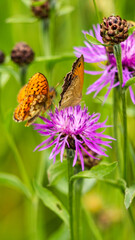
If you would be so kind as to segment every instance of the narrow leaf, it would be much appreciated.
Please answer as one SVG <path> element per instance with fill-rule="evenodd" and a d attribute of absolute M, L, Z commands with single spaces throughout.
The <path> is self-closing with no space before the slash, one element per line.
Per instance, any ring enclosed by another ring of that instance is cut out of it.
<path fill-rule="evenodd" d="M 36 57 L 34 61 L 37 62 L 54 62 L 55 63 L 66 60 L 74 60 L 75 58 L 75 57 L 73 53 L 64 53 L 66 54 L 52 56 L 46 57 L 42 56 Z"/>
<path fill-rule="evenodd" d="M 90 35 L 87 33 L 86 32 L 86 37 L 88 41 L 92 44 L 97 45 L 101 45 L 107 47 L 105 46 L 110 46 L 108 44 L 104 44 L 99 41 L 94 37 Z"/>
<path fill-rule="evenodd" d="M 108 179 L 104 178 L 106 179 L 101 179 L 106 183 L 112 185 L 113 187 L 121 189 L 122 192 L 125 192 L 126 187 L 126 183 L 124 179 L 118 179 L 116 180 Z"/>
<path fill-rule="evenodd" d="M 30 7 L 31 1 L 29 0 L 20 0 L 26 5 L 24 6 Z"/>
<path fill-rule="evenodd" d="M 66 15 L 67 14 L 71 13 L 74 9 L 74 7 L 70 6 L 66 6 L 62 8 L 58 11 L 58 16 Z"/>
<path fill-rule="evenodd" d="M 56 163 L 50 166 L 48 170 L 48 174 L 49 184 L 52 185 L 56 183 L 58 179 L 63 178 L 61 177 L 65 176 L 67 168 L 67 161 L 63 161 L 61 164 L 61 161 L 57 161 Z"/>
<path fill-rule="evenodd" d="M 27 16 L 29 17 L 23 16 L 19 16 L 21 15 L 12 17 L 6 19 L 6 23 L 33 23 L 37 21 L 38 20 L 34 17 L 31 17 Z"/>
<path fill-rule="evenodd" d="M 6 72 L 2 72 L 0 78 L 1 78 L 0 82 L 1 80 L 1 87 L 4 87 L 8 81 L 10 77 L 9 73 Z"/>
<path fill-rule="evenodd" d="M 113 171 L 114 171 L 117 166 L 117 162 L 115 162 L 113 163 L 108 164 L 106 163 L 100 164 L 94 167 L 90 170 L 80 172 L 72 177 L 71 179 L 72 181 L 78 178 L 95 178 L 101 180 L 99 179 L 103 179 L 103 177 L 109 174 Z"/>
<path fill-rule="evenodd" d="M 12 75 L 19 83 L 20 77 L 19 79 L 19 74 L 10 66 L 0 66 L 0 72 L 10 73 L 8 74 Z"/>
<path fill-rule="evenodd" d="M 132 27 L 128 29 L 128 34 L 129 36 L 132 35 L 135 30 L 135 26 Z"/>
<path fill-rule="evenodd" d="M 47 0 L 43 0 L 41 1 L 32 1 L 32 4 L 30 5 L 35 6 L 40 6 L 46 2 L 47 2 Z"/>
<path fill-rule="evenodd" d="M 125 87 L 125 90 L 130 86 L 134 84 L 135 84 L 135 77 L 131 78 L 126 82 L 124 89 Z"/>
<path fill-rule="evenodd" d="M 42 201 L 46 207 L 47 207 L 60 217 L 65 223 L 68 227 L 69 225 L 69 215 L 66 209 L 60 201 L 51 191 L 46 188 L 44 188 L 39 185 L 35 182 L 35 184 L 34 184 L 36 192 L 38 196 Z"/>
<path fill-rule="evenodd" d="M 53 233 L 52 234 L 48 239 L 49 240 L 64 240 L 62 239 L 67 240 L 69 240 L 69 231 L 66 225 L 64 224 L 62 224 L 59 228 L 58 230 L 57 230 Z"/>
<path fill-rule="evenodd" d="M 124 203 L 127 210 L 131 204 L 133 199 L 135 196 L 135 184 L 133 185 L 128 188 L 126 188 L 125 192 L 125 196 Z"/>
<path fill-rule="evenodd" d="M 24 185 L 18 177 L 7 173 L 0 173 L 0 185 L 4 185 L 8 187 L 16 189 L 20 191 L 24 194 L 25 194 L 27 198 L 30 198 L 31 196 L 31 194 L 27 187 Z"/>

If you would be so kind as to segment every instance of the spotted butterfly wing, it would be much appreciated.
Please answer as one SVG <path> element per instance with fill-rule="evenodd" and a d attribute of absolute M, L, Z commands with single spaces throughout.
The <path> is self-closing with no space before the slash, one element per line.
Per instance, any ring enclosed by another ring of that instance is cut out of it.
<path fill-rule="evenodd" d="M 54 95 L 51 90 L 51 94 L 50 94 L 48 82 L 46 78 L 43 74 L 39 73 L 34 74 L 32 77 L 29 81 L 20 91 L 18 95 L 18 100 L 19 104 L 15 110 L 14 113 L 14 117 L 13 117 L 15 121 L 19 122 L 23 121 L 27 121 L 26 125 L 24 126 L 28 126 L 35 121 L 35 120 L 39 115 L 42 111 L 46 111 L 50 106 L 52 102 L 52 97 L 53 99 Z"/>
<path fill-rule="evenodd" d="M 65 76 L 63 87 L 62 85 L 63 90 L 61 94 L 61 99 L 59 103 L 59 110 L 63 109 L 70 106 L 75 106 L 79 104 L 81 100 L 82 96 L 82 92 L 84 77 L 84 58 L 82 54 L 81 57 L 77 59 L 74 63 L 72 67 L 72 71 Z"/>

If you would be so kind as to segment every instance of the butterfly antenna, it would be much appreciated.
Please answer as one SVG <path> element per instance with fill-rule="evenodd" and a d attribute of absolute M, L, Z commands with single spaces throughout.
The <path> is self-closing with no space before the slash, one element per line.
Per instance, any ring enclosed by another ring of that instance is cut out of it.
<path fill-rule="evenodd" d="M 62 84 L 63 80 L 63 78 L 61 81 L 56 84 L 55 89 L 60 85 L 61 82 Z"/>

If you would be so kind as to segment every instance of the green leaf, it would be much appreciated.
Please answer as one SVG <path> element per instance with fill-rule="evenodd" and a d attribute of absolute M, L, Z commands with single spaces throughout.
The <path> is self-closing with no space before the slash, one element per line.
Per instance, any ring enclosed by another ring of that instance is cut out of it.
<path fill-rule="evenodd" d="M 55 184 L 58 180 L 64 176 L 65 176 L 67 168 L 67 162 L 66 160 L 62 162 L 61 161 L 57 161 L 56 163 L 51 165 L 48 169 L 48 173 L 49 185 L 51 185 Z"/>
<path fill-rule="evenodd" d="M 57 15 L 60 16 L 68 14 L 72 12 L 73 10 L 74 12 L 74 7 L 70 6 L 66 6 L 64 7 L 63 7 L 59 10 Z"/>
<path fill-rule="evenodd" d="M 65 223 L 68 227 L 69 225 L 69 216 L 68 212 L 61 202 L 60 201 L 51 191 L 46 188 L 42 187 L 35 182 L 34 185 L 36 192 L 38 196 L 42 201 L 46 207 L 47 207 L 60 217 Z"/>
<path fill-rule="evenodd" d="M 0 72 L 10 73 L 8 74 L 12 75 L 19 83 L 20 79 L 19 74 L 10 66 L 0 66 Z"/>
<path fill-rule="evenodd" d="M 72 53 L 64 53 L 66 54 L 52 56 L 46 57 L 42 56 L 36 57 L 34 61 L 37 62 L 54 62 L 55 63 L 66 60 L 75 60 L 75 55 Z"/>
<path fill-rule="evenodd" d="M 130 86 L 134 84 L 135 84 L 135 77 L 131 78 L 126 82 L 124 89 L 126 90 L 129 86 Z"/>
<path fill-rule="evenodd" d="M 108 175 L 109 174 L 113 171 L 114 171 L 117 166 L 118 163 L 116 162 L 108 164 L 106 163 L 107 164 L 103 163 L 98 165 L 94 167 L 90 170 L 80 172 L 77 174 L 73 176 L 72 177 L 71 179 L 72 181 L 79 178 L 95 178 L 100 180 L 100 179 L 102 180 L 104 176 Z"/>
<path fill-rule="evenodd" d="M 109 46 L 109 45 L 101 43 L 101 42 L 96 39 L 96 38 L 92 36 L 87 33 L 86 32 L 86 37 L 89 42 L 95 45 L 101 45 L 107 47 L 105 46 Z"/>
<path fill-rule="evenodd" d="M 26 5 L 24 6 L 30 7 L 31 3 L 31 0 L 20 0 Z"/>
<path fill-rule="evenodd" d="M 5 173 L 0 173 L 0 185 L 4 185 L 8 187 L 16 189 L 20 191 L 24 194 L 25 194 L 26 197 L 29 198 L 31 197 L 31 194 L 29 190 L 21 181 L 17 176 L 11 174 Z"/>
<path fill-rule="evenodd" d="M 2 87 L 4 87 L 8 81 L 10 77 L 9 73 L 5 72 L 2 72 L 0 76 L 1 86 Z"/>
<path fill-rule="evenodd" d="M 126 181 L 123 179 L 111 180 L 113 179 L 108 179 L 104 178 L 106 179 L 102 179 L 105 183 L 109 184 L 116 188 L 118 188 L 122 190 L 122 192 L 125 192 L 126 186 Z"/>
<path fill-rule="evenodd" d="M 12 17 L 6 19 L 6 23 L 33 23 L 37 21 L 38 21 L 38 19 L 34 17 L 28 17 L 30 16 L 26 17 L 25 15 L 23 16 L 24 15 L 19 16 L 21 15 Z"/>
<path fill-rule="evenodd" d="M 65 224 L 61 224 L 57 231 L 56 231 L 47 239 L 50 240 L 64 240 L 62 239 L 66 240 L 69 240 L 70 236 L 69 238 L 69 231 L 66 225 Z"/>
<path fill-rule="evenodd" d="M 128 34 L 129 36 L 132 35 L 135 30 L 135 26 L 132 27 L 128 29 Z"/>
<path fill-rule="evenodd" d="M 133 185 L 128 188 L 126 188 L 125 192 L 125 196 L 124 203 L 127 210 L 131 204 L 133 199 L 135 196 L 135 184 Z"/>
<path fill-rule="evenodd" d="M 32 1 L 31 5 L 34 6 L 40 6 L 46 2 L 47 2 L 47 0 L 44 0 L 40 1 Z"/>

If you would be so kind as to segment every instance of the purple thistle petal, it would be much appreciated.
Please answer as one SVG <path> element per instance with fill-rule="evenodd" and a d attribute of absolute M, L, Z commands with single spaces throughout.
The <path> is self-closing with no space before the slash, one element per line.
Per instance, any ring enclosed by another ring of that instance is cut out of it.
<path fill-rule="evenodd" d="M 87 31 L 83 31 L 84 36 L 86 39 L 84 42 L 85 46 L 83 47 L 74 47 L 75 53 L 75 54 L 78 58 L 82 53 L 84 57 L 84 61 L 88 63 L 99 63 L 99 67 L 100 67 L 102 71 L 93 71 L 85 70 L 85 73 L 92 75 L 97 75 L 102 74 L 100 78 L 95 82 L 88 87 L 86 95 L 87 94 L 91 94 L 89 93 L 95 92 L 94 97 L 96 97 L 99 92 L 105 87 L 109 86 L 105 95 L 104 101 L 103 104 L 105 102 L 112 88 L 116 87 L 120 85 L 118 78 L 117 77 L 117 82 L 115 82 L 115 78 L 118 71 L 117 70 L 116 60 L 113 53 L 111 54 L 106 52 L 106 48 L 104 46 L 100 45 L 96 45 L 92 44 L 87 41 L 86 34 L 90 34 L 92 37 L 96 36 L 97 40 L 101 42 L 102 42 L 102 39 L 100 35 L 100 25 L 98 24 L 97 26 L 93 25 L 93 30 Z M 123 77 L 123 82 L 122 87 L 124 87 L 126 83 L 130 78 L 134 76 L 135 70 L 135 31 L 133 34 L 128 37 L 125 41 L 121 43 L 122 55 Z M 133 103 L 135 104 L 135 96 L 132 87 L 129 87 L 130 96 Z M 102 64 L 102 62 L 105 62 L 105 65 Z M 105 61 L 107 61 L 107 65 L 106 63 Z"/>
<path fill-rule="evenodd" d="M 41 151 L 53 146 L 49 159 L 53 159 L 53 162 L 55 162 L 56 156 L 60 153 L 60 159 L 62 163 L 64 151 L 66 146 L 70 147 L 70 143 L 68 139 L 73 139 L 75 143 L 75 154 L 73 162 L 73 167 L 77 161 L 78 155 L 80 156 L 81 166 L 84 171 L 84 163 L 83 156 L 81 151 L 83 151 L 90 157 L 98 159 L 92 155 L 84 146 L 88 146 L 88 149 L 99 155 L 107 156 L 106 150 L 103 146 L 110 147 L 111 140 L 115 140 L 113 138 L 107 135 L 103 134 L 107 127 L 110 127 L 110 125 L 106 125 L 107 119 L 103 123 L 98 122 L 100 117 L 100 113 L 94 113 L 90 115 L 87 108 L 85 106 L 82 110 L 80 105 L 73 107 L 69 107 L 63 110 L 59 111 L 56 108 L 55 113 L 50 112 L 48 115 L 50 116 L 50 120 L 45 122 L 43 117 L 44 124 L 37 125 L 39 132 L 43 135 L 48 136 L 48 138 L 37 146 L 35 150 L 37 149 Z M 103 138 L 109 139 L 107 141 L 101 140 Z M 45 143 L 47 146 L 42 147 Z M 101 132 L 96 132 L 99 131 Z"/>
<path fill-rule="evenodd" d="M 80 158 L 82 169 L 83 172 L 84 170 L 84 162 L 82 153 L 79 147 L 78 146 L 78 151 Z"/>
<path fill-rule="evenodd" d="M 50 142 L 53 138 L 55 136 L 50 136 L 50 137 L 37 146 L 34 150 L 35 151 L 43 145 L 47 143 L 51 143 Z"/>

